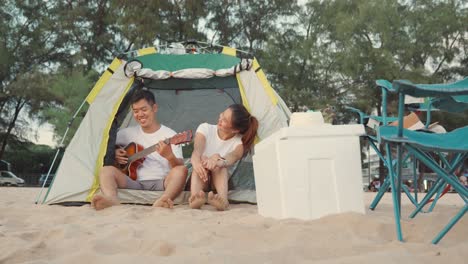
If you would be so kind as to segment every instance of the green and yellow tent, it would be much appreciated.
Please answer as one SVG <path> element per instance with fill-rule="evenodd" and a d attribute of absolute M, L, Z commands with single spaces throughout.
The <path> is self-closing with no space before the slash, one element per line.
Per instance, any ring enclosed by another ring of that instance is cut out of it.
<path fill-rule="evenodd" d="M 152 47 L 126 53 L 114 59 L 86 98 L 86 102 L 90 106 L 73 138 L 67 148 L 57 169 L 55 178 L 48 191 L 38 197 L 39 202 L 49 204 L 83 202 L 89 202 L 99 188 L 99 171 L 106 159 L 112 156 L 116 134 L 119 128 L 136 125 L 131 113 L 128 99 L 135 90 L 145 88 L 150 90 L 154 93 L 159 106 L 158 119 L 165 125 L 177 131 L 195 130 L 199 124 L 205 122 L 216 124 L 219 113 L 232 103 L 241 103 L 259 120 L 260 126 L 257 136 L 257 141 L 264 139 L 279 129 L 288 125 L 290 112 L 284 102 L 270 85 L 256 58 L 233 48 L 217 46 L 217 51 L 203 52 L 199 49 L 192 48 L 174 53 Z M 230 199 L 236 201 L 256 202 L 254 178 L 251 159 L 248 155 L 241 161 L 232 178 Z M 126 203 L 152 203 L 161 193 L 155 192 L 128 190 L 119 190 L 119 198 Z M 185 192 L 175 201 L 181 203 L 186 201 L 187 193 Z M 190 158 L 190 153 L 185 153 L 183 158 Z"/>

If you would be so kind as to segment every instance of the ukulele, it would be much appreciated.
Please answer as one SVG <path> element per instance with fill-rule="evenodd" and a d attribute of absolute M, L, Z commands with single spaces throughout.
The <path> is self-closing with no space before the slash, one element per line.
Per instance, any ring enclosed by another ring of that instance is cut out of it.
<path fill-rule="evenodd" d="M 127 154 L 128 160 L 127 164 L 116 164 L 116 167 L 125 174 L 129 176 L 133 180 L 137 180 L 137 169 L 142 165 L 144 161 L 146 156 L 157 150 L 158 144 L 151 145 L 150 147 L 146 148 L 134 142 L 130 142 L 127 146 L 123 147 Z M 192 138 L 192 130 L 187 130 L 164 140 L 164 144 L 170 144 L 177 145 L 191 142 Z"/>

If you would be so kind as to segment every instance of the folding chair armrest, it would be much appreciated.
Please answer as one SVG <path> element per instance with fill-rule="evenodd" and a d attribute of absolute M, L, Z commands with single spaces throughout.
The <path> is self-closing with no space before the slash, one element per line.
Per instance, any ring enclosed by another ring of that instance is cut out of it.
<path fill-rule="evenodd" d="M 455 82 L 439 84 L 415 84 L 409 81 L 405 80 L 397 80 L 393 81 L 392 86 L 395 92 L 407 94 L 416 97 L 426 97 L 430 96 L 437 97 L 461 95 L 468 95 L 468 78 Z"/>
<path fill-rule="evenodd" d="M 389 81 L 382 79 L 380 79 L 376 81 L 377 86 L 385 89 L 388 91 L 392 92 L 396 92 L 396 91 L 393 87 L 392 83 L 389 82 Z"/>
<path fill-rule="evenodd" d="M 377 86 L 382 89 L 382 112 L 383 124 L 386 125 L 388 124 L 387 115 L 387 95 L 388 91 L 393 92 L 395 92 L 392 83 L 386 80 L 380 79 L 376 81 Z"/>
<path fill-rule="evenodd" d="M 361 124 L 364 124 L 364 118 L 369 117 L 366 114 L 359 110 L 359 109 L 348 106 L 345 106 L 344 108 L 350 111 L 358 114 L 359 116 L 359 121 L 360 119 L 359 123 Z"/>

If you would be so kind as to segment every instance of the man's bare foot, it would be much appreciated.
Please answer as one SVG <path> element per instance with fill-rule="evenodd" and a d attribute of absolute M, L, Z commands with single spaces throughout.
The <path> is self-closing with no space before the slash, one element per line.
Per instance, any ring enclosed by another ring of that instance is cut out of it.
<path fill-rule="evenodd" d="M 205 194 L 201 189 L 197 194 L 191 195 L 189 199 L 189 204 L 190 208 L 195 209 L 201 209 L 201 208 L 206 202 L 206 196 Z"/>
<path fill-rule="evenodd" d="M 164 195 L 162 195 L 159 199 L 154 202 L 153 206 L 156 207 L 169 208 L 173 208 L 173 201 L 168 197 Z"/>
<path fill-rule="evenodd" d="M 93 197 L 93 198 L 91 202 L 91 206 L 97 210 L 101 210 L 115 205 L 119 205 L 121 203 L 117 200 L 103 195 L 97 194 Z"/>
<path fill-rule="evenodd" d="M 218 194 L 214 194 L 213 192 L 209 192 L 208 197 L 208 203 L 213 206 L 219 211 L 223 211 L 227 209 L 229 205 L 229 203 L 226 199 L 222 197 Z"/>

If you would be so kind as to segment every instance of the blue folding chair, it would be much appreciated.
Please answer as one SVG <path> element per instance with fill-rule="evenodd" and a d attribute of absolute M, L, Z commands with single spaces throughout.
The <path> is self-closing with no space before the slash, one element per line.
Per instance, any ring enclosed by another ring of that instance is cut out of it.
<path fill-rule="evenodd" d="M 431 113 L 434 111 L 443 111 L 457 113 L 461 113 L 468 110 L 468 95 L 461 95 L 459 96 L 452 96 L 440 98 L 439 97 L 433 98 L 428 97 L 424 99 L 424 102 L 420 103 L 416 103 L 406 104 L 405 106 L 408 110 L 413 111 L 426 112 L 426 118 L 425 129 L 429 132 L 429 126 L 431 123 Z M 451 189 L 451 184 L 438 185 L 433 185 L 432 188 L 428 190 L 429 192 L 433 189 L 436 193 L 435 198 L 432 198 L 425 203 L 427 204 L 431 203 L 432 204 L 426 212 L 432 212 L 437 203 L 439 199 Z M 442 162 L 447 163 L 445 156 L 441 155 L 441 153 L 438 153 L 438 156 Z M 415 191 L 415 200 L 418 201 L 417 197 L 417 193 Z"/>
<path fill-rule="evenodd" d="M 457 96 L 459 97 L 449 97 L 445 99 L 425 97 L 422 103 L 417 103 L 405 104 L 406 110 L 415 111 L 426 112 L 426 121 L 424 129 L 428 130 L 431 123 L 431 115 L 432 111 L 437 111 L 447 109 L 451 112 L 462 112 L 468 108 L 468 104 L 464 103 L 468 97 Z M 387 97 L 388 91 L 393 90 L 391 83 L 386 80 L 378 80 L 376 85 L 382 89 L 382 100 L 383 116 L 367 116 L 359 110 L 354 108 L 348 107 L 348 109 L 359 114 L 361 123 L 369 118 L 379 121 L 381 125 L 386 125 L 390 122 L 397 121 L 398 118 L 387 116 Z M 414 192 L 412 196 L 407 186 L 404 185 L 400 186 L 414 206 L 419 206 L 418 197 L 418 182 L 417 165 L 418 161 L 413 156 L 406 154 L 404 158 L 403 165 L 411 158 L 413 166 L 413 183 Z M 374 210 L 383 196 L 390 188 L 390 178 L 387 177 L 378 192 L 375 198 L 370 205 L 370 209 Z M 434 208 L 438 200 L 450 187 L 450 185 L 444 186 L 437 185 L 437 194 L 435 198 L 426 202 L 426 204 L 433 202 L 426 212 L 431 212 Z M 368 136 L 371 145 L 383 161 L 384 165 L 388 168 L 388 164 L 386 164 L 386 160 L 378 150 L 374 143 L 378 141 L 376 137 Z M 393 159 L 393 166 L 395 167 L 397 161 Z M 444 157 L 439 154 L 440 159 L 444 159 Z"/>
<path fill-rule="evenodd" d="M 385 114 L 385 117 L 372 115 L 368 115 L 358 109 L 349 106 L 345 106 L 345 110 L 346 109 L 359 115 L 359 123 L 365 125 L 371 119 L 376 121 L 379 125 L 375 127 L 370 127 L 375 130 L 381 125 L 386 125 L 390 122 L 398 121 L 398 117 L 387 117 Z M 378 144 L 377 136 L 370 134 L 363 135 L 367 140 L 370 147 L 372 148 L 383 163 L 387 169 L 390 165 L 384 155 L 377 146 Z M 390 178 L 387 176 L 378 190 L 377 194 L 372 202 L 369 207 L 369 209 L 374 210 L 384 195 L 390 188 Z M 402 187 L 409 200 L 415 205 L 418 205 L 417 194 L 416 190 L 415 188 L 414 198 L 407 186 L 403 185 Z M 413 176 L 415 180 L 417 176 L 416 171 L 416 166 L 413 160 Z M 403 161 L 405 164 L 411 157 L 410 155 L 406 155 Z M 382 91 L 385 95 L 383 97 L 386 101 L 386 91 Z M 392 165 L 395 169 L 396 163 L 394 160 Z"/>
<path fill-rule="evenodd" d="M 466 203 L 459 212 L 431 242 L 437 244 L 453 226 L 461 219 L 468 209 L 468 190 L 457 179 L 454 172 L 468 156 L 468 126 L 463 127 L 444 134 L 433 134 L 403 129 L 404 103 L 404 98 L 406 94 L 416 97 L 431 97 L 439 103 L 438 107 L 451 100 L 463 104 L 468 92 L 468 78 L 458 82 L 447 84 L 413 84 L 409 81 L 399 80 L 389 86 L 389 82 L 381 80 L 377 81 L 378 86 L 389 92 L 398 93 L 398 126 L 382 126 L 378 128 L 377 142 L 385 144 L 387 152 L 385 156 L 388 164 L 394 164 L 390 149 L 390 145 L 396 145 L 397 150 L 396 165 L 396 171 L 394 166 L 389 166 L 389 175 L 392 192 L 397 238 L 403 242 L 400 220 L 401 216 L 401 198 L 403 149 L 434 171 L 438 176 L 435 185 L 418 205 L 416 209 L 410 214 L 410 218 L 414 218 L 441 187 L 449 183 Z M 439 154 L 443 162 L 441 167 L 430 154 L 430 152 L 449 153 L 453 157 L 449 160 Z M 386 117 L 386 105 L 383 105 L 384 111 Z"/>

